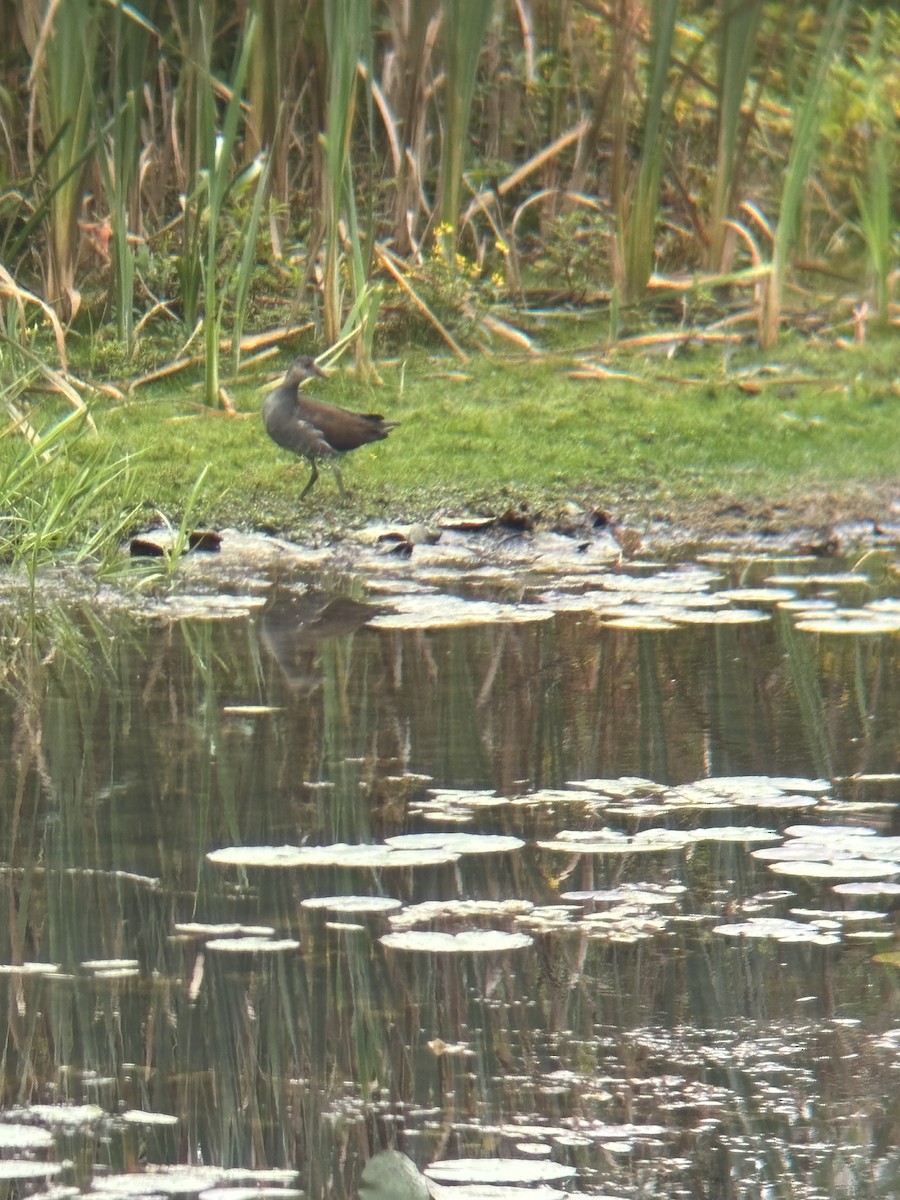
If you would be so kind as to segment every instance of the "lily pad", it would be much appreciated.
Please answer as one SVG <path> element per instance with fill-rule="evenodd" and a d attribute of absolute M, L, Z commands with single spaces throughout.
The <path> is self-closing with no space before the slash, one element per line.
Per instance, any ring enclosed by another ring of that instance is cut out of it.
<path fill-rule="evenodd" d="M 704 591 L 715 577 L 710 573 L 699 571 L 695 572 L 683 571 L 659 571 L 649 575 L 638 575 L 621 572 L 612 572 L 598 577 L 599 586 L 610 591 L 657 597 L 669 593 L 684 593 L 694 591 Z"/>
<path fill-rule="evenodd" d="M 771 614 L 760 610 L 745 608 L 725 608 L 709 612 L 681 612 L 677 618 L 680 624 L 751 624 L 771 620 Z"/>
<path fill-rule="evenodd" d="M 209 1188 L 199 1193 L 199 1200 L 297 1200 L 305 1194 L 300 1189 L 277 1187 L 255 1187 L 251 1185 L 226 1185 Z"/>
<path fill-rule="evenodd" d="M 206 949 L 210 951 L 232 953 L 276 954 L 298 949 L 300 944 L 297 940 L 288 938 L 282 939 L 276 939 L 261 937 L 234 937 L 230 938 L 214 938 L 205 943 Z"/>
<path fill-rule="evenodd" d="M 711 789 L 718 792 L 741 793 L 752 797 L 762 792 L 768 792 L 774 789 L 780 792 L 808 792 L 814 794 L 821 794 L 830 790 L 831 785 L 827 780 L 792 777 L 764 776 L 711 776 L 695 782 L 694 787 Z"/>
<path fill-rule="evenodd" d="M 670 630 L 678 627 L 676 622 L 665 617 L 660 616 L 635 614 L 630 616 L 618 616 L 604 622 L 604 628 L 610 629 L 636 631 L 651 631 Z"/>
<path fill-rule="evenodd" d="M 796 594 L 793 588 L 768 586 L 770 587 L 741 587 L 722 590 L 717 594 L 731 601 L 739 601 L 743 603 L 776 603 L 793 600 Z"/>
<path fill-rule="evenodd" d="M 405 596 L 393 596 L 390 601 L 393 611 L 376 615 L 367 623 L 374 628 L 415 629 L 434 629 L 477 624 L 516 623 L 528 623 L 553 619 L 553 611 L 537 605 L 511 605 L 495 601 L 469 600 L 450 595 L 413 593 Z"/>
<path fill-rule="evenodd" d="M 483 920 L 487 918 L 512 918 L 531 913 L 536 906 L 530 901 L 513 898 L 505 900 L 443 900 L 427 901 L 407 906 L 400 912 L 389 917 L 390 924 L 396 930 L 413 928 L 418 925 L 432 923 L 436 921 L 464 921 L 471 922 L 473 918 Z"/>
<path fill-rule="evenodd" d="M 795 626 L 798 630 L 823 634 L 836 634 L 861 636 L 900 632 L 900 613 L 876 612 L 867 609 L 851 610 L 839 610 L 827 615 L 808 617 L 798 620 Z"/>
<path fill-rule="evenodd" d="M 900 863 L 865 859 L 844 859 L 835 861 L 806 861 L 802 860 L 770 862 L 769 869 L 778 874 L 812 879 L 835 880 L 857 880 L 881 878 L 888 878 L 900 874 Z"/>
<path fill-rule="evenodd" d="M 140 1172 L 107 1176 L 95 1175 L 92 1181 L 92 1192 L 117 1197 L 203 1194 L 214 1189 L 256 1185 L 255 1195 L 294 1196 L 297 1179 L 297 1171 L 281 1169 L 253 1169 L 233 1168 L 227 1169 L 209 1166 L 166 1165 L 152 1167 Z"/>
<path fill-rule="evenodd" d="M 878 881 L 861 881 L 836 884 L 831 890 L 837 894 L 846 895 L 864 895 L 868 896 L 883 895 L 900 895 L 900 883 L 891 882 L 886 880 Z"/>
<path fill-rule="evenodd" d="M 88 1131 L 108 1117 L 106 1111 L 95 1104 L 59 1104 L 37 1104 L 21 1109 L 22 1117 L 68 1132 Z"/>
<path fill-rule="evenodd" d="M 582 854 L 622 854 L 671 852 L 681 850 L 695 839 L 688 832 L 658 828 L 645 830 L 631 837 L 614 831 L 605 830 L 591 831 L 561 831 L 553 841 L 540 841 L 536 844 L 542 849 Z"/>
<path fill-rule="evenodd" d="M 522 1186 L 487 1183 L 459 1184 L 441 1184 L 434 1180 L 429 1180 L 429 1191 L 433 1200 L 566 1200 L 570 1193 L 545 1185 L 533 1186 Z M 590 1139 L 582 1139 L 576 1144 L 593 1145 Z M 561 1138 L 556 1138 L 556 1144 L 564 1144 Z M 599 1196 L 593 1200 L 603 1200 Z"/>
<path fill-rule="evenodd" d="M 451 832 L 445 833 L 435 832 L 433 833 L 417 833 L 398 835 L 386 838 L 386 844 L 396 849 L 412 851 L 438 849 L 446 850 L 458 855 L 504 853 L 522 848 L 525 844 L 522 839 L 512 836 Z"/>
<path fill-rule="evenodd" d="M 401 901 L 385 896 L 345 896 L 309 897 L 301 901 L 301 907 L 309 909 L 320 909 L 347 914 L 383 913 L 399 911 L 402 907 Z"/>
<path fill-rule="evenodd" d="M 834 572 L 830 573 L 821 573 L 804 576 L 804 582 L 809 585 L 829 587 L 855 585 L 868 586 L 871 582 L 868 576 L 859 572 Z"/>
<path fill-rule="evenodd" d="M 576 1167 L 565 1164 L 527 1159 L 499 1158 L 462 1158 L 435 1161 L 424 1168 L 427 1177 L 440 1183 L 497 1184 L 530 1184 L 554 1182 L 573 1177 Z"/>
<path fill-rule="evenodd" d="M 555 806 L 559 804 L 584 803 L 591 805 L 593 811 L 597 811 L 608 804 L 608 800 L 588 789 L 579 790 L 569 787 L 561 789 L 546 788 L 537 790 L 515 798 L 514 803 L 524 805 L 542 805 Z"/>
<path fill-rule="evenodd" d="M 832 611 L 837 608 L 837 601 L 823 597 L 798 597 L 792 600 L 780 602 L 777 607 L 783 611 L 791 613 L 798 613 L 802 615 L 817 616 Z"/>
<path fill-rule="evenodd" d="M 164 1127 L 177 1125 L 180 1121 L 177 1116 L 170 1114 L 139 1110 L 129 1110 L 118 1115 L 117 1120 L 131 1125 Z"/>
<path fill-rule="evenodd" d="M 0 1181 L 6 1182 L 10 1181 L 49 1178 L 59 1175 L 62 1171 L 62 1165 L 57 1163 L 14 1159 L 0 1159 Z"/>
<path fill-rule="evenodd" d="M 395 932 L 383 935 L 379 940 L 387 948 L 430 953 L 494 953 L 525 948 L 533 943 L 533 938 L 526 934 L 491 930 L 475 929 L 454 934 L 431 931 L 412 930 Z"/>
<path fill-rule="evenodd" d="M 211 1167 L 168 1167 L 108 1176 L 95 1175 L 91 1184 L 91 1192 L 116 1197 L 133 1197 L 171 1195 L 196 1195 L 227 1178 L 224 1170 Z"/>
<path fill-rule="evenodd" d="M 219 923 L 185 922 L 176 924 L 174 928 L 175 934 L 186 938 L 197 937 L 222 937 L 242 935 L 266 937 L 274 936 L 275 930 L 272 926 L 252 926 L 235 923 Z"/>
<path fill-rule="evenodd" d="M 283 706 L 250 704 L 238 705 L 224 705 L 222 711 L 224 715 L 243 716 L 269 715 L 275 713 L 283 711 Z"/>
<path fill-rule="evenodd" d="M 0 1151 L 30 1151 L 46 1149 L 54 1145 L 53 1135 L 45 1128 L 35 1125 L 26 1125 L 9 1122 L 0 1124 Z"/>
<path fill-rule="evenodd" d="M 618 904 L 639 904 L 647 906 L 665 906 L 678 903 L 680 898 L 687 892 L 686 886 L 678 884 L 662 885 L 652 883 L 623 884 L 613 889 L 603 889 L 574 891 L 562 893 L 560 898 L 567 901 Z"/>
<path fill-rule="evenodd" d="M 805 942 L 830 945 L 839 943 L 840 936 L 833 933 L 824 934 L 819 928 L 812 924 L 781 918 L 753 917 L 745 921 L 721 924 L 714 927 L 713 932 L 728 936 L 750 938 L 771 939 L 784 942 Z"/>
<path fill-rule="evenodd" d="M 403 850 L 384 845 L 354 844 L 338 844 L 316 847 L 268 847 L 262 846 L 225 848 L 211 852 L 206 856 L 212 863 L 250 867 L 343 867 L 374 868 L 433 866 L 455 862 L 459 855 L 442 849 Z"/>
<path fill-rule="evenodd" d="M 62 964 L 35 962 L 25 962 L 20 964 L 0 964 L 0 975 L 51 975 L 59 973 Z"/>
<path fill-rule="evenodd" d="M 95 959 L 82 961 L 81 965 L 82 969 L 93 972 L 133 971 L 139 969 L 139 962 L 135 959 Z"/>
<path fill-rule="evenodd" d="M 666 789 L 663 785 L 647 779 L 631 777 L 622 778 L 592 778 L 566 782 L 566 788 L 572 788 L 583 789 L 590 792 L 598 792 L 605 796 L 616 798 L 623 798 L 646 795 L 655 796 L 665 795 Z"/>

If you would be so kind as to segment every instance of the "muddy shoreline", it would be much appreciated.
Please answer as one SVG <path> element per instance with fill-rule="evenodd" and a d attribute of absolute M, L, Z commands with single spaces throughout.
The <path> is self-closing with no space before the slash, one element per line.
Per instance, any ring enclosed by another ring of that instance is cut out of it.
<path fill-rule="evenodd" d="M 524 584 L 529 575 L 545 580 L 593 571 L 648 566 L 653 562 L 685 562 L 711 552 L 742 557 L 806 556 L 848 567 L 870 551 L 886 552 L 888 562 L 900 541 L 900 497 L 885 488 L 883 493 L 830 494 L 755 505 L 719 504 L 715 499 L 663 509 L 637 506 L 617 512 L 571 504 L 540 512 L 523 506 L 499 512 L 443 512 L 426 522 L 379 520 L 353 524 L 335 510 L 291 535 L 275 529 L 256 531 L 233 529 L 201 531 L 199 547 L 183 556 L 174 575 L 190 592 L 198 586 L 212 602 L 217 593 L 235 601 L 238 593 L 266 591 L 274 581 L 319 586 L 324 578 L 340 590 L 357 583 L 363 591 L 390 589 L 405 579 L 446 583 L 450 578 L 489 581 L 499 588 Z M 131 554 L 164 554 L 172 539 L 167 530 L 146 530 L 131 543 Z"/>
<path fill-rule="evenodd" d="M 444 530 L 464 531 L 471 520 L 470 536 L 477 541 L 487 533 L 505 539 L 519 532 L 525 539 L 537 533 L 554 533 L 577 539 L 591 539 L 604 534 L 618 542 L 624 560 L 645 552 L 676 557 L 703 547 L 739 546 L 745 552 L 789 551 L 831 558 L 856 548 L 900 544 L 900 484 L 885 484 L 877 488 L 846 488 L 739 501 L 732 496 L 712 496 L 697 500 L 651 500 L 646 497 L 621 498 L 613 502 L 549 502 L 544 506 L 485 507 L 476 503 L 467 509 L 454 507 L 422 517 L 385 517 L 373 522 L 354 516 L 352 508 L 335 509 L 316 517 L 301 530 L 272 528 L 244 532 L 265 533 L 293 543 L 319 548 L 344 542 L 371 542 L 373 528 L 383 533 L 395 527 L 399 535 L 414 528 L 438 533 Z"/>

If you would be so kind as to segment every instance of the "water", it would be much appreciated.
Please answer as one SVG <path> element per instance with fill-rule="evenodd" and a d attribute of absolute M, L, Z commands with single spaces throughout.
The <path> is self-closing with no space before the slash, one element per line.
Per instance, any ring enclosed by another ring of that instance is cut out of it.
<path fill-rule="evenodd" d="M 260 575 L 226 620 L 49 607 L 32 625 L 10 611 L 2 619 L 5 667 L 0 705 L 0 776 L 6 918 L 0 936 L 4 1027 L 0 1184 L 24 1196 L 58 1188 L 193 1194 L 212 1186 L 299 1187 L 313 1197 L 354 1195 L 362 1164 L 379 1148 L 398 1145 L 416 1161 L 511 1158 L 545 1179 L 539 1196 L 580 1192 L 613 1197 L 889 1197 L 900 1191 L 900 1021 L 893 886 L 900 879 L 897 756 L 899 642 L 885 607 L 867 634 L 817 632 L 771 596 L 728 601 L 767 620 L 656 628 L 613 627 L 612 603 L 631 626 L 641 587 L 683 597 L 819 573 L 816 562 L 724 560 L 685 565 L 666 586 L 660 568 L 632 568 L 633 586 L 606 563 L 550 575 L 393 566 L 369 583 L 304 572 L 276 583 Z M 339 849 L 325 865 L 304 865 L 303 847 L 374 844 L 404 833 L 432 833 L 443 862 L 350 868 Z M 887 863 L 866 896 L 759 854 L 805 837 L 816 862 Z M 520 948 L 437 953 L 385 945 L 379 938 L 403 931 L 518 934 Z M 861 578 L 796 584 L 794 592 L 859 609 L 892 592 L 878 555 Z M 417 608 L 438 583 L 472 603 L 501 602 L 472 625 L 443 625 Z M 238 866 L 209 860 L 210 851 L 288 845 L 300 852 L 292 867 Z M 337 895 L 394 897 L 400 913 L 330 912 L 302 901 Z M 858 837 L 826 853 L 804 827 L 866 831 L 880 848 L 861 861 Z M 452 832 L 519 838 L 497 853 L 476 841 L 454 859 Z M 1 1149 L 25 1127 L 51 1130 L 47 1145 Z M 158 1164 L 188 1164 L 194 1173 L 159 1175 Z M 683 786 L 711 778 L 738 779 L 697 791 Z M 761 919 L 792 921 L 765 937 Z M 263 943 L 222 948 L 253 932 Z"/>

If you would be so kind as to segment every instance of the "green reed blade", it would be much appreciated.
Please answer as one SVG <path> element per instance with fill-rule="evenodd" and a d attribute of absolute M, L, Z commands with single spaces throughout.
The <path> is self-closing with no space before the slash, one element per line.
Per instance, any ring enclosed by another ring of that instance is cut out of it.
<path fill-rule="evenodd" d="M 444 124 L 442 133 L 440 166 L 441 220 L 455 232 L 459 221 L 464 158 L 469 144 L 469 122 L 478 66 L 486 32 L 493 12 L 493 0 L 443 0 L 443 18 L 441 26 L 441 38 L 446 64 L 444 88 Z"/>
<path fill-rule="evenodd" d="M 330 343 L 338 338 L 342 322 L 341 264 L 343 260 L 343 247 L 340 227 L 342 215 L 350 212 L 355 226 L 355 203 L 352 184 L 351 139 L 356 110 L 360 56 L 371 47 L 371 7 L 368 0 L 338 0 L 325 7 L 325 39 L 327 48 L 329 81 L 324 148 L 325 224 L 325 256 L 324 317 L 326 337 Z M 361 282 L 358 269 L 353 279 L 358 290 Z M 358 250 L 358 237 L 353 239 Z"/>
<path fill-rule="evenodd" d="M 865 133 L 866 171 L 864 180 L 856 177 L 850 181 L 859 214 L 859 225 L 865 241 L 873 287 L 876 312 L 874 323 L 876 327 L 886 331 L 890 323 L 890 277 L 895 257 L 892 243 L 897 229 L 893 205 L 893 163 L 897 155 L 898 118 L 891 103 L 889 92 L 889 76 L 886 72 L 883 47 L 884 35 L 884 12 L 874 17 L 868 50 L 862 64 L 865 83 L 866 106 L 869 116 Z"/>
<path fill-rule="evenodd" d="M 710 242 L 707 260 L 710 270 L 724 270 L 728 265 L 723 261 L 727 231 L 724 221 L 734 214 L 736 195 L 747 145 L 745 134 L 751 123 L 761 95 L 760 88 L 756 94 L 756 102 L 746 117 L 742 119 L 742 106 L 747 84 L 756 54 L 758 33 L 763 13 L 763 0 L 718 0 L 716 101 L 717 105 L 717 141 L 713 196 L 710 215 Z"/>
<path fill-rule="evenodd" d="M 56 152 L 48 161 L 49 179 L 55 190 L 51 204 L 48 250 L 48 299 L 68 317 L 74 314 L 79 304 L 76 276 L 78 245 L 78 220 L 81 212 L 83 173 L 78 164 L 89 157 L 92 140 L 92 98 L 100 37 L 100 22 L 95 5 L 88 0 L 75 0 L 47 7 L 36 0 L 25 0 L 21 16 L 26 44 L 33 57 L 28 81 L 33 109 L 37 114 L 44 141 L 48 143 L 61 131 Z"/>
<path fill-rule="evenodd" d="M 821 127 L 822 102 L 829 71 L 838 48 L 852 0 L 829 0 L 795 118 L 794 132 L 785 173 L 773 246 L 771 279 L 766 289 L 761 317 L 760 340 L 764 346 L 771 346 L 777 340 L 781 314 L 781 299 L 789 257 L 795 242 L 804 194 Z"/>
<path fill-rule="evenodd" d="M 678 0 L 661 0 L 651 9 L 651 34 L 647 68 L 647 91 L 645 100 L 639 164 L 633 185 L 627 188 L 621 185 L 615 200 L 617 217 L 616 242 L 620 278 L 618 282 L 626 302 L 638 301 L 643 295 L 652 271 L 660 183 L 665 163 L 667 127 L 673 100 L 667 101 L 669 74 L 672 63 L 672 51 L 677 18 Z"/>

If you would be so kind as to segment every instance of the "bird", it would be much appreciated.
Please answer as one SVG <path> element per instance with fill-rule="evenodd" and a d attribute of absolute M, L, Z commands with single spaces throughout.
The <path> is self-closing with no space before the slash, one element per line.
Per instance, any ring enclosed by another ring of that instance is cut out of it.
<path fill-rule="evenodd" d="M 386 607 L 357 599 L 351 596 L 315 588 L 300 592 L 292 588 L 277 587 L 272 590 L 261 615 L 260 628 L 261 643 L 274 660 L 291 690 L 308 696 L 322 686 L 324 674 L 320 658 L 321 644 L 329 638 L 346 636 L 360 629 L 375 616 L 389 611 Z"/>
<path fill-rule="evenodd" d="M 386 422 L 381 414 L 356 412 L 313 399 L 299 392 L 299 385 L 316 376 L 326 377 L 311 356 L 303 355 L 294 360 L 280 385 L 268 394 L 262 406 L 262 417 L 267 433 L 280 446 L 309 460 L 312 473 L 300 496 L 301 501 L 314 485 L 318 477 L 318 461 L 351 451 L 365 444 L 385 439 L 398 422 Z M 347 498 L 339 468 L 334 464 L 335 475 L 341 497 Z"/>

